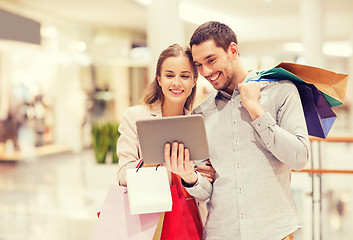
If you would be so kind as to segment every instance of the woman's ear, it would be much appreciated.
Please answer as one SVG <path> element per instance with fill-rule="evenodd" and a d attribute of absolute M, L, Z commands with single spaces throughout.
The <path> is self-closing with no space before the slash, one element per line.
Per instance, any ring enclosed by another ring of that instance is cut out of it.
<path fill-rule="evenodd" d="M 160 87 L 161 85 L 160 80 L 160 76 L 156 76 L 157 81 L 159 85 Z"/>
<path fill-rule="evenodd" d="M 194 88 L 197 82 L 198 78 L 195 78 L 194 81 L 193 86 Z"/>

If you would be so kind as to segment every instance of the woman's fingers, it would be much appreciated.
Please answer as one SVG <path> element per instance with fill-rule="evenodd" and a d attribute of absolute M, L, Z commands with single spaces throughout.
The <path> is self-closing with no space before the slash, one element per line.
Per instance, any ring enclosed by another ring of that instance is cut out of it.
<path fill-rule="evenodd" d="M 177 142 L 173 142 L 172 144 L 171 161 L 171 166 L 173 171 L 176 172 L 178 171 L 178 144 Z"/>
<path fill-rule="evenodd" d="M 178 170 L 179 172 L 183 172 L 184 168 L 184 145 L 181 143 L 179 143 L 178 146 L 178 158 L 177 162 Z"/>
<path fill-rule="evenodd" d="M 185 147 L 183 143 L 173 142 L 172 144 L 166 143 L 164 151 L 165 165 L 167 169 L 177 174 L 182 175 L 187 175 L 195 171 L 194 170 L 194 169 L 190 162 L 190 154 L 189 150 Z"/>
<path fill-rule="evenodd" d="M 170 144 L 168 143 L 165 144 L 164 153 L 165 165 L 167 169 L 171 170 L 171 161 L 170 156 L 171 158 L 170 154 L 171 156 L 170 149 Z"/>

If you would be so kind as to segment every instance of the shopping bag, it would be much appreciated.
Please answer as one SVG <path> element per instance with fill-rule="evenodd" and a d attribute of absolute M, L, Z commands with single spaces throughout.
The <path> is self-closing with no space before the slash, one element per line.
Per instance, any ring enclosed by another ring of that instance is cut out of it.
<path fill-rule="evenodd" d="M 155 233 L 161 214 L 162 213 L 156 213 L 137 215 L 131 215 L 129 209 L 129 203 L 127 194 L 124 187 L 110 185 L 109 189 L 102 208 L 92 236 L 91 240 L 151 240 Z"/>
<path fill-rule="evenodd" d="M 302 82 L 313 85 L 322 93 L 324 97 L 328 102 L 331 107 L 342 105 L 344 102 L 348 80 L 348 75 L 344 74 L 338 73 L 324 69 L 315 67 L 292 63 L 282 62 L 275 67 L 268 70 L 263 71 L 259 72 L 258 76 L 269 79 L 275 79 L 290 80 L 294 82 Z"/>
<path fill-rule="evenodd" d="M 162 229 L 164 220 L 165 213 L 161 213 L 158 223 L 158 225 L 157 226 L 152 240 L 160 240 L 161 238 Z"/>
<path fill-rule="evenodd" d="M 341 105 L 345 102 L 344 101 L 348 80 L 348 74 L 343 74 L 316 67 L 286 62 L 282 62 L 274 68 L 281 68 L 291 73 L 299 78 L 299 80 L 309 84 L 313 84 L 323 95 L 330 105 L 331 107 Z"/>
<path fill-rule="evenodd" d="M 161 240 L 175 239 L 184 240 L 200 240 L 202 236 L 199 236 L 196 226 L 191 214 L 184 195 L 180 185 L 173 185 L 170 187 L 173 201 L 172 211 L 165 213 L 164 220 L 161 237 Z"/>
<path fill-rule="evenodd" d="M 252 77 L 245 80 L 246 82 L 251 81 L 271 81 L 290 80 L 296 85 L 300 95 L 309 135 L 322 138 L 326 138 L 336 118 L 336 115 L 331 107 L 343 104 L 347 85 L 348 75 L 334 72 L 320 68 L 292 63 L 285 63 L 283 62 L 269 70 L 259 72 L 257 76 Z"/>
<path fill-rule="evenodd" d="M 130 212 L 132 214 L 139 214 L 170 211 L 172 210 L 172 199 L 170 190 L 168 174 L 166 168 L 160 166 L 156 168 L 154 167 L 144 167 L 136 169 L 127 169 L 127 184 Z"/>
<path fill-rule="evenodd" d="M 331 108 L 331 107 L 320 91 L 314 86 L 301 83 L 296 84 L 300 96 L 304 113 L 308 131 L 309 135 L 318 137 L 322 138 L 326 138 L 333 124 L 336 119 L 336 115 Z"/>

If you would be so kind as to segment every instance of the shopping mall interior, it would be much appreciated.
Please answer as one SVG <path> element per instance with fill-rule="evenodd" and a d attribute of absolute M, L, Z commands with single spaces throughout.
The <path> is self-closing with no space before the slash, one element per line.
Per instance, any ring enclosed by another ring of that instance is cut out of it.
<path fill-rule="evenodd" d="M 97 223 L 97 215 L 103 204 L 109 185 L 117 184 L 116 149 L 117 130 L 123 113 L 128 107 L 139 104 L 142 93 L 154 76 L 156 60 L 161 50 L 174 43 L 186 45 L 197 26 L 209 20 L 217 20 L 228 24 L 237 34 L 242 62 L 248 70 L 265 71 L 283 62 L 310 65 L 353 76 L 353 2 L 349 0 L 171 0 L 64 0 L 0 0 L 0 240 L 85 240 L 90 239 Z M 351 240 L 353 235 L 353 88 L 352 77 L 349 76 L 343 105 L 332 107 L 337 117 L 326 139 L 310 138 L 310 160 L 304 171 L 292 173 L 292 192 L 304 227 L 294 234 L 296 240 Z M 104 127 L 114 130 L 108 137 L 111 141 L 105 157 L 98 157 L 97 149 L 93 146 L 97 136 L 96 131 Z M 195 107 L 204 100 L 214 89 L 204 78 L 198 77 Z"/>

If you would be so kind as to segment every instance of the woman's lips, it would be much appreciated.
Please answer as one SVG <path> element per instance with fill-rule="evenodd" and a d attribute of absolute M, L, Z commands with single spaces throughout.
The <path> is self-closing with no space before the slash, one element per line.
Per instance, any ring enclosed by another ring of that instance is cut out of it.
<path fill-rule="evenodd" d="M 184 90 L 174 89 L 170 89 L 170 93 L 171 92 L 175 95 L 179 95 L 184 92 Z"/>

